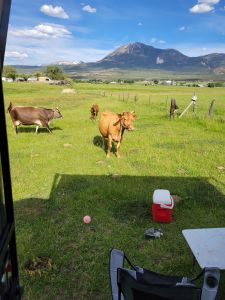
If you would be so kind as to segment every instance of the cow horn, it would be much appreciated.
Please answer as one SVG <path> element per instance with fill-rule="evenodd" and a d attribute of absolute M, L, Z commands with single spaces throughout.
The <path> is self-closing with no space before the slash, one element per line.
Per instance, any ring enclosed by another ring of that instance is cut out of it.
<path fill-rule="evenodd" d="M 134 112 L 136 111 L 131 111 L 132 114 L 136 113 Z"/>

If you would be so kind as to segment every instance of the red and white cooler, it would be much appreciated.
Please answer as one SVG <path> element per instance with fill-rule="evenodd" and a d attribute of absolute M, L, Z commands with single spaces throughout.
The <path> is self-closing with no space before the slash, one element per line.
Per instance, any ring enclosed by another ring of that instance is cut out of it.
<path fill-rule="evenodd" d="M 155 190 L 153 194 L 152 213 L 152 217 L 153 221 L 159 222 L 163 222 L 168 223 L 172 222 L 172 218 L 174 203 L 173 199 L 171 196 L 169 191 L 168 190 L 158 189 L 156 190 Z"/>

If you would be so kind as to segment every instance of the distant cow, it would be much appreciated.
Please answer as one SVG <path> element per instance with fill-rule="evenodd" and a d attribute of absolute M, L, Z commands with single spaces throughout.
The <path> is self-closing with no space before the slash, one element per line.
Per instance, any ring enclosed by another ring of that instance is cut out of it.
<path fill-rule="evenodd" d="M 54 109 L 40 108 L 36 107 L 20 106 L 13 106 L 11 102 L 10 103 L 8 109 L 7 109 L 11 117 L 13 124 L 14 129 L 17 134 L 17 128 L 20 124 L 25 125 L 36 125 L 36 132 L 37 134 L 39 126 L 46 127 L 49 132 L 52 133 L 51 129 L 49 127 L 50 122 L 55 118 L 62 118 L 62 116 L 58 108 Z"/>
<path fill-rule="evenodd" d="M 111 157 L 110 156 L 110 152 L 112 147 L 112 141 L 118 142 L 116 147 L 117 149 L 116 153 L 117 157 L 120 157 L 119 151 L 120 145 L 122 141 L 123 135 L 125 130 L 132 131 L 134 130 L 133 121 L 138 117 L 133 113 L 135 112 L 124 112 L 121 114 L 116 113 L 112 112 L 103 112 L 101 115 L 99 123 L 99 130 L 103 138 L 103 150 L 105 147 L 105 139 L 108 139 L 108 145 L 107 158 Z"/>
<path fill-rule="evenodd" d="M 173 116 L 174 117 L 176 110 L 179 109 L 179 108 L 176 103 L 176 100 L 175 99 L 171 99 L 170 114 L 170 120 Z"/>
<path fill-rule="evenodd" d="M 99 105 L 98 104 L 94 104 L 94 106 L 93 104 L 90 110 L 91 114 L 91 115 L 90 119 L 94 119 L 95 120 L 98 114 L 99 110 Z"/>

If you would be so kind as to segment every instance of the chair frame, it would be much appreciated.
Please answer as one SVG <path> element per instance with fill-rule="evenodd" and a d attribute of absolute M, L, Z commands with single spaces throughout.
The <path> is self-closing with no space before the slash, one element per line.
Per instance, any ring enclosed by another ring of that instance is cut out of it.
<path fill-rule="evenodd" d="M 110 273 L 110 280 L 113 300 L 129 300 L 134 299 L 129 291 L 130 285 L 135 285 L 137 289 L 139 284 L 140 290 L 142 288 L 137 280 L 140 274 L 143 274 L 145 270 L 137 266 L 133 266 L 133 265 L 125 255 L 123 251 L 113 248 L 110 253 L 110 267 L 109 265 Z M 172 287 L 175 288 L 182 287 L 183 289 L 188 291 L 196 289 L 196 294 L 200 295 L 199 300 L 215 300 L 218 291 L 220 278 L 220 270 L 217 268 L 205 268 L 199 276 L 192 280 L 186 277 L 172 276 L 166 276 L 161 274 L 155 273 L 156 275 L 166 279 L 168 277 L 172 281 L 177 279 L 177 283 Z M 193 282 L 201 276 L 203 276 L 203 282 L 200 288 L 196 287 Z M 124 268 L 124 263 L 126 259 L 131 267 L 132 268 L 128 269 Z M 127 286 L 122 286 L 127 284 L 120 278 L 125 276 L 129 277 L 127 281 L 128 282 Z M 128 292 L 125 296 L 121 290 L 128 290 Z M 162 284 L 162 288 L 166 288 L 166 286 Z M 155 286 L 153 282 L 151 286 Z M 144 288 L 146 291 L 146 284 Z M 168 285 L 168 290 L 170 287 Z"/>

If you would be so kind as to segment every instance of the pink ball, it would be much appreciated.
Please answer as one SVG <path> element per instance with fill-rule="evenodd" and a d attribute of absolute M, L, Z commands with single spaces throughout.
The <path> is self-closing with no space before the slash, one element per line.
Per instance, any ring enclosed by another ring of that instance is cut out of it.
<path fill-rule="evenodd" d="M 83 217 L 83 221 L 85 224 L 89 224 L 91 221 L 91 217 L 87 215 Z"/>

